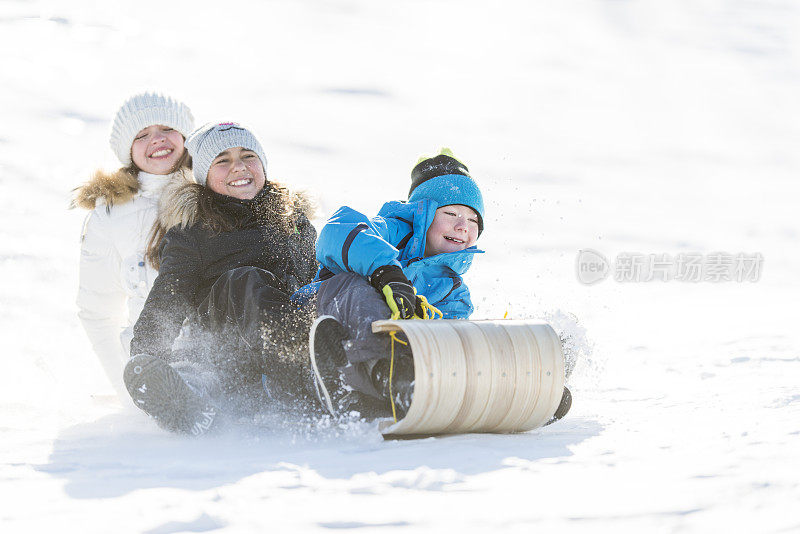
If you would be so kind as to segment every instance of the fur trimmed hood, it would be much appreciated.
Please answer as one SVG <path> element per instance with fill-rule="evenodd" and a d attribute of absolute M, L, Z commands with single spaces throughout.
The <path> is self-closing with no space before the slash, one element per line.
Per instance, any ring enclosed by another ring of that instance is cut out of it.
<path fill-rule="evenodd" d="M 99 199 L 109 208 L 115 205 L 130 202 L 139 190 L 140 185 L 137 177 L 129 172 L 125 167 L 111 173 L 101 170 L 96 171 L 90 180 L 73 190 L 73 196 L 70 203 L 70 208 L 80 208 L 88 210 L 94 210 Z"/>
<path fill-rule="evenodd" d="M 90 180 L 73 190 L 73 194 L 69 208 L 77 207 L 88 210 L 92 210 L 96 208 L 99 202 L 105 205 L 108 210 L 114 206 L 130 202 L 139 191 L 141 185 L 137 176 L 133 174 L 126 168 L 121 168 L 113 172 L 101 170 L 96 171 Z M 182 169 L 172 174 L 167 186 L 177 187 L 194 183 L 189 170 Z"/>
<path fill-rule="evenodd" d="M 158 215 L 158 223 L 162 230 L 166 231 L 173 227 L 178 226 L 184 228 L 194 225 L 199 219 L 199 202 L 200 196 L 206 188 L 195 182 L 184 182 L 172 181 L 165 186 L 159 200 Z M 293 191 L 289 190 L 290 200 L 295 216 L 302 214 L 311 220 L 317 207 L 314 202 L 305 191 Z M 279 184 L 271 182 L 276 186 L 283 187 Z"/>
<path fill-rule="evenodd" d="M 158 204 L 158 224 L 165 231 L 175 226 L 179 226 L 183 228 L 193 225 L 197 221 L 199 197 L 205 186 L 195 183 L 185 183 L 169 182 L 163 190 Z"/>

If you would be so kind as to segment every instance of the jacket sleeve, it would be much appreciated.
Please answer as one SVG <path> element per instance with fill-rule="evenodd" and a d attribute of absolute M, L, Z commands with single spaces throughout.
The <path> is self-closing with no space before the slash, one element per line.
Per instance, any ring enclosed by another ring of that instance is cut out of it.
<path fill-rule="evenodd" d="M 306 216 L 302 215 L 298 220 L 297 226 L 299 246 L 300 258 L 298 263 L 302 266 L 299 270 L 300 280 L 300 285 L 305 285 L 311 282 L 314 278 L 318 269 L 318 265 L 315 256 L 315 245 L 317 238 L 316 230 Z"/>
<path fill-rule="evenodd" d="M 469 290 L 468 288 L 459 277 L 455 274 L 453 290 L 438 302 L 432 304 L 440 310 L 443 314 L 443 319 L 468 319 L 474 310 Z"/>
<path fill-rule="evenodd" d="M 395 245 L 412 230 L 409 224 L 397 219 L 378 216 L 371 219 L 351 208 L 345 206 L 337 210 L 322 229 L 316 247 L 317 259 L 320 264 L 336 274 L 344 272 L 354 272 L 363 276 L 369 276 L 378 268 L 385 265 L 401 266 L 398 260 L 399 252 Z"/>
<path fill-rule="evenodd" d="M 106 222 L 94 211 L 88 215 L 82 238 L 79 271 L 79 286 L 77 298 L 78 316 L 94 350 L 108 378 L 121 398 L 126 399 L 128 395 L 122 380 L 123 369 L 127 356 L 120 340 L 120 333 L 127 324 L 127 315 L 125 307 L 127 295 L 123 288 L 120 273 L 121 259 L 111 240 Z"/>
<path fill-rule="evenodd" d="M 131 342 L 131 355 L 145 353 L 165 359 L 169 357 L 173 343 L 180 332 L 184 319 L 192 314 L 192 298 L 198 288 L 201 265 L 200 253 L 195 241 L 188 231 L 176 227 L 167 232 L 161 254 L 161 263 L 159 273 L 148 296 L 138 320 L 134 327 L 134 336 Z"/>

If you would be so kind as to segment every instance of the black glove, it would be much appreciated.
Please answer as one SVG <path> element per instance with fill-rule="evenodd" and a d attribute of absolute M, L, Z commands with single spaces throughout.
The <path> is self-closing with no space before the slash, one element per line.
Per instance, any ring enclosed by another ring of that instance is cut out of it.
<path fill-rule="evenodd" d="M 421 300 L 416 296 L 416 292 L 412 284 L 405 275 L 400 267 L 393 265 L 379 267 L 370 277 L 370 282 L 384 297 L 393 314 L 398 312 L 401 319 L 409 319 L 413 317 L 417 311 L 422 312 Z"/>

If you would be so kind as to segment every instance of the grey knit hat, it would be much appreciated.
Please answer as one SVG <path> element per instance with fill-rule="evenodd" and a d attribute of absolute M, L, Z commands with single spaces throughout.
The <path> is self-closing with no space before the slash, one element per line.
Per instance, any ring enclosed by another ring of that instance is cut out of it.
<path fill-rule="evenodd" d="M 187 138 L 194 128 L 194 118 L 188 106 L 181 102 L 159 93 L 146 92 L 132 96 L 120 107 L 115 116 L 110 137 L 110 146 L 124 166 L 131 165 L 131 147 L 137 133 L 147 127 L 154 125 L 161 125 L 173 128 Z"/>
<path fill-rule="evenodd" d="M 265 177 L 267 161 L 265 154 L 261 145 L 251 131 L 235 122 L 224 122 L 220 123 L 208 123 L 193 132 L 187 140 L 185 144 L 192 158 L 194 176 L 198 183 L 205 185 L 209 169 L 213 160 L 223 151 L 236 147 L 242 147 L 255 152 L 260 159 Z"/>

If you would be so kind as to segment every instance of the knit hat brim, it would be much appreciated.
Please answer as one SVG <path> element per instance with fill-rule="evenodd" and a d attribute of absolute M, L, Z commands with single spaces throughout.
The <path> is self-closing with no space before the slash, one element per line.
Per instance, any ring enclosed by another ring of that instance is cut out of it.
<path fill-rule="evenodd" d="M 479 236 L 482 232 L 484 227 L 484 205 L 481 192 L 474 180 L 470 177 L 462 174 L 447 174 L 447 175 L 431 177 L 418 185 L 413 189 L 409 198 L 409 202 L 413 202 L 430 199 L 436 202 L 439 207 L 456 204 L 464 205 L 473 209 L 478 216 Z"/>

